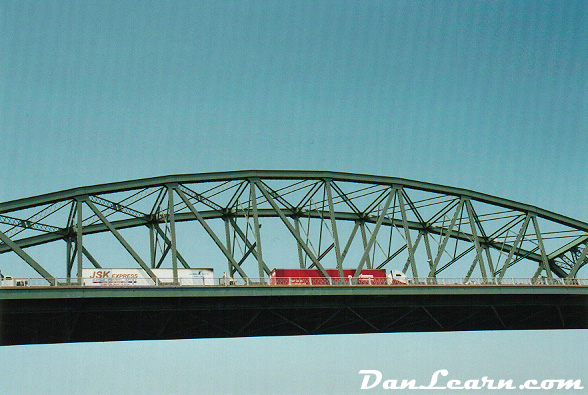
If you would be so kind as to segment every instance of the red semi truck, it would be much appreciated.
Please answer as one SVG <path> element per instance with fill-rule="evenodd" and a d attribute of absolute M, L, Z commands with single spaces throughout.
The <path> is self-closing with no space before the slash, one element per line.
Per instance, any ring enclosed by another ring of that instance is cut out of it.
<path fill-rule="evenodd" d="M 274 269 L 270 274 L 269 281 L 270 285 L 314 285 L 353 284 L 353 277 L 355 273 L 355 269 L 343 269 L 343 278 L 340 278 L 338 269 L 325 269 L 330 278 L 325 278 L 321 272 L 317 269 Z M 384 269 L 365 269 L 360 272 L 356 285 L 377 285 L 408 284 L 407 277 L 401 272 L 393 271 L 388 275 Z"/>

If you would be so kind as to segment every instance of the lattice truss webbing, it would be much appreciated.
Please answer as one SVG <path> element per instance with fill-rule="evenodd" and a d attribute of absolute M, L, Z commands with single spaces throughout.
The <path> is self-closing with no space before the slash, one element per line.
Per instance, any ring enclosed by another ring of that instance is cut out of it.
<path fill-rule="evenodd" d="M 529 210 L 514 208 L 500 201 L 490 202 L 463 194 L 451 194 L 411 185 L 362 182 L 354 180 L 300 177 L 295 179 L 249 178 L 205 182 L 176 182 L 88 194 L 75 194 L 66 198 L 40 202 L 0 212 L 0 268 L 13 276 L 54 278 L 80 276 L 83 267 L 143 267 L 149 274 L 154 267 L 207 267 L 236 276 L 254 278 L 267 276 L 273 268 L 355 269 L 356 275 L 363 269 L 400 270 L 415 278 L 434 277 L 581 277 L 582 269 L 588 260 L 588 232 L 570 223 L 552 220 Z"/>

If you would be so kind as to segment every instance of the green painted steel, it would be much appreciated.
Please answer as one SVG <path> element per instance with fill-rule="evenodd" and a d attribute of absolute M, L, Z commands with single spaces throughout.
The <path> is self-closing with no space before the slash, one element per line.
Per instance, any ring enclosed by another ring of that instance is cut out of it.
<path fill-rule="evenodd" d="M 575 295 L 584 296 L 588 295 L 588 286 L 512 285 L 482 285 L 478 286 L 458 285 L 447 286 L 435 285 L 419 285 L 388 287 L 384 286 L 324 286 L 320 287 L 288 286 L 265 286 L 229 287 L 184 287 L 172 286 L 144 287 L 139 286 L 128 287 L 40 287 L 5 289 L 0 288 L 0 300 L 53 299 L 116 298 L 168 298 L 177 297 L 188 298 L 259 297 L 314 296 L 406 296 L 427 295 L 439 297 L 439 303 L 443 304 L 442 296 L 479 295 L 511 295 L 514 299 L 518 295 L 562 295 L 571 296 Z"/>
<path fill-rule="evenodd" d="M 393 186 L 397 185 L 417 190 L 450 195 L 458 197 L 463 196 L 481 202 L 495 205 L 510 209 L 534 213 L 539 217 L 588 232 L 588 223 L 581 221 L 530 205 L 486 194 L 464 189 L 400 178 L 324 171 L 251 170 L 239 171 L 165 176 L 118 182 L 75 188 L 37 196 L 0 203 L 0 213 L 23 209 L 56 202 L 72 199 L 78 196 L 102 194 L 162 186 L 172 183 L 197 183 L 232 180 L 263 179 L 290 179 L 294 180 L 309 179 L 330 179 L 334 181 L 352 182 Z"/>
<path fill-rule="evenodd" d="M 334 256 L 334 266 L 342 276 L 344 261 L 355 270 L 356 281 L 364 268 L 388 268 L 397 256 L 402 255 L 403 271 L 410 271 L 414 280 L 424 273 L 436 277 L 456 262 L 468 260 L 464 270 L 465 278 L 469 278 L 477 268 L 485 278 L 503 278 L 510 267 L 522 261 L 532 263 L 535 278 L 544 274 L 548 277 L 573 278 L 588 262 L 588 224 L 584 222 L 529 205 L 469 190 L 399 178 L 323 171 L 250 170 L 242 171 L 164 176 L 83 187 L 0 203 L 0 225 L 11 228 L 0 233 L 0 254 L 13 252 L 50 283 L 55 277 L 26 252 L 27 248 L 64 240 L 66 247 L 66 278 L 73 270 L 80 281 L 85 260 L 94 267 L 103 266 L 91 254 L 86 239 L 92 235 L 111 232 L 142 269 L 155 279 L 151 268 L 159 268 L 170 255 L 174 280 L 178 279 L 178 261 L 187 269 L 191 265 L 180 252 L 176 224 L 189 221 L 201 226 L 226 259 L 230 276 L 238 272 L 242 278 L 268 276 L 276 261 L 268 264 L 262 252 L 262 244 L 267 245 L 259 229 L 266 218 L 278 219 L 293 238 L 296 247 L 298 267 L 305 268 L 307 260 L 325 276 L 329 260 Z M 149 228 L 149 260 L 148 265 L 123 236 L 120 231 L 142 227 Z M 228 203 L 219 204 L 206 187 L 212 183 L 231 194 Z M 67 222 L 56 226 L 44 218 L 69 206 L 71 210 Z M 209 224 L 216 219 L 224 222 L 224 244 Z M 242 266 L 250 255 L 257 261 L 256 273 L 248 274 Z M 485 229 L 485 221 L 506 220 L 498 230 Z M 318 240 L 309 235 L 310 220 L 319 225 Z M 342 230 L 341 221 L 353 222 L 353 229 L 347 237 Z M 434 198 L 417 200 L 410 197 L 416 192 L 434 194 Z M 565 229 L 544 233 L 544 225 L 562 225 Z M 479 214 L 479 205 L 489 205 L 495 211 Z M 291 202 L 288 195 L 299 190 L 303 197 Z M 359 260 L 350 263 L 349 251 L 359 252 Z M 116 194 L 131 193 L 136 199 L 125 198 L 117 201 Z M 390 232 L 387 246 L 381 246 L 382 233 Z M 148 208 L 133 204 L 148 196 Z M 425 207 L 436 205 L 433 214 L 422 214 Z M 83 204 L 90 208 L 89 217 L 82 217 Z M 404 241 L 392 243 L 395 230 Z M 160 239 L 163 247 L 158 260 L 156 246 Z M 238 257 L 234 249 L 237 243 L 243 246 Z M 420 260 L 427 259 L 426 266 L 416 262 L 417 252 Z M 248 221 L 243 230 L 236 221 Z M 351 249 L 361 241 L 364 248 Z M 377 249 L 385 256 L 374 258 Z M 180 198 L 174 204 L 174 193 Z"/>

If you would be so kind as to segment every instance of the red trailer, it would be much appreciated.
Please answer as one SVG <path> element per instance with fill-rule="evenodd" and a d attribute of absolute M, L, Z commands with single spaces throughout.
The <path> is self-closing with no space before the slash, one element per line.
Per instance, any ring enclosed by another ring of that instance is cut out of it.
<path fill-rule="evenodd" d="M 325 278 L 318 269 L 274 269 L 270 274 L 269 281 L 271 285 L 322 285 L 353 284 L 354 269 L 343 269 L 343 278 L 339 278 L 339 273 L 337 269 L 325 269 L 330 278 Z M 386 271 L 382 269 L 364 269 L 361 273 L 357 281 L 357 285 L 388 285 L 388 281 Z"/>

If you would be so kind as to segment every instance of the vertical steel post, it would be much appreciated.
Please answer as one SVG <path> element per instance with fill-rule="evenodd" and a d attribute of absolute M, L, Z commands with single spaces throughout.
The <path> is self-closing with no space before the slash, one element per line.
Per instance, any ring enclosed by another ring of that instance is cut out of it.
<path fill-rule="evenodd" d="M 364 250 L 367 248 L 367 239 L 366 234 L 365 223 L 366 222 L 362 221 L 360 223 L 362 239 Z M 373 267 L 372 266 L 369 254 L 366 257 L 366 264 L 368 269 L 370 269 Z"/>
<path fill-rule="evenodd" d="M 411 242 L 410 233 L 407 222 L 407 217 L 405 208 L 404 203 L 402 189 L 398 188 L 398 194 L 399 208 L 401 212 L 403 226 L 405 234 L 405 239 L 407 244 L 409 255 L 410 264 L 411 266 L 414 279 L 417 280 L 418 278 L 417 270 L 414 257 L 414 253 Z"/>
<path fill-rule="evenodd" d="M 254 220 L 254 228 L 256 240 L 257 256 L 258 260 L 258 264 L 259 276 L 261 282 L 264 277 L 263 264 L 262 251 L 260 230 L 260 226 L 258 216 L 257 202 L 255 188 L 255 183 L 252 181 L 250 181 L 250 197 L 252 205 Z"/>
<path fill-rule="evenodd" d="M 470 199 L 466 199 L 465 203 L 469 221 L 476 251 L 477 260 L 479 263 L 483 278 L 487 277 L 483 259 L 482 250 L 478 238 L 476 226 L 476 223 L 474 219 L 474 210 L 471 204 Z"/>
<path fill-rule="evenodd" d="M 156 256 L 155 235 L 154 226 L 151 222 L 148 226 L 149 230 L 150 242 L 150 254 L 151 268 L 155 268 L 156 262 Z"/>
<path fill-rule="evenodd" d="M 306 268 L 305 267 L 304 257 L 302 248 L 299 243 L 297 243 L 297 247 L 299 260 L 301 270 L 302 269 Z M 298 234 L 300 234 L 300 222 L 299 217 L 295 217 L 294 220 L 295 225 L 295 229 Z"/>
<path fill-rule="evenodd" d="M 343 272 L 341 252 L 340 248 L 336 221 L 334 211 L 334 207 L 331 188 L 331 182 L 328 178 L 325 182 L 325 187 L 328 200 L 329 208 L 329 212 L 333 237 L 335 247 L 336 259 L 339 278 L 343 278 Z"/>
<path fill-rule="evenodd" d="M 533 223 L 535 231 L 537 238 L 537 242 L 539 246 L 541 253 L 543 267 L 545 270 L 549 279 L 553 278 L 547 255 L 544 246 L 543 242 L 537 219 L 535 215 L 533 215 L 532 218 Z"/>
<path fill-rule="evenodd" d="M 82 201 L 78 199 L 77 204 L 77 229 L 76 227 L 77 237 L 76 245 L 77 251 L 77 279 L 81 282 L 83 281 L 82 276 L 82 259 L 83 255 L 82 253 L 83 249 L 82 238 L 83 232 L 83 228 L 82 219 L 83 221 L 82 212 Z"/>
<path fill-rule="evenodd" d="M 223 219 L 225 226 L 225 233 L 227 250 L 229 251 L 232 256 L 234 253 L 231 243 L 231 239 L 230 232 L 229 222 L 228 218 L 223 218 Z M 228 272 L 230 276 L 231 274 L 231 270 L 232 268 L 230 259 L 227 258 Z"/>
<path fill-rule="evenodd" d="M 423 231 L 423 235 L 424 239 L 428 262 L 429 270 L 431 269 L 433 262 L 432 252 L 431 250 L 430 243 L 428 237 L 428 233 L 425 229 L 425 231 Z"/>
<path fill-rule="evenodd" d="M 172 259 L 172 263 L 173 283 L 176 284 L 178 283 L 177 252 L 176 243 L 176 234 L 174 208 L 173 193 L 176 188 L 168 185 L 167 187 L 168 203 L 168 212 L 170 224 L 170 232 Z"/>
<path fill-rule="evenodd" d="M 67 241 L 66 256 L 66 268 L 67 272 L 66 274 L 67 278 L 67 282 L 69 283 L 71 279 L 71 273 L 73 264 L 72 259 L 71 252 L 72 254 L 72 242 L 70 237 L 68 237 L 66 243 Z"/>

